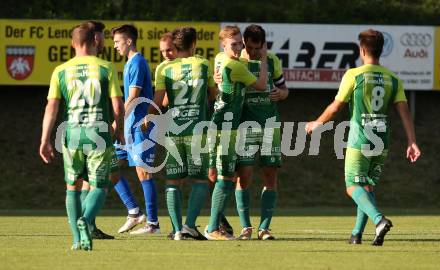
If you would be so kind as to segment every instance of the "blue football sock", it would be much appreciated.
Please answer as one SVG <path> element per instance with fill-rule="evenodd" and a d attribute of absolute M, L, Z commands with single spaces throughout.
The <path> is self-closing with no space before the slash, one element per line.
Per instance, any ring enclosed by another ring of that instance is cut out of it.
<path fill-rule="evenodd" d="M 148 222 L 150 222 L 154 223 L 158 222 L 157 205 L 157 194 L 156 187 L 154 179 L 150 179 L 148 180 L 142 180 L 141 183 L 143 190 L 146 208 L 147 218 L 148 216 Z"/>
<path fill-rule="evenodd" d="M 114 188 L 118 194 L 120 198 L 128 210 L 134 209 L 139 207 L 131 191 L 129 184 L 125 178 L 121 176 L 118 181 L 114 186 Z"/>

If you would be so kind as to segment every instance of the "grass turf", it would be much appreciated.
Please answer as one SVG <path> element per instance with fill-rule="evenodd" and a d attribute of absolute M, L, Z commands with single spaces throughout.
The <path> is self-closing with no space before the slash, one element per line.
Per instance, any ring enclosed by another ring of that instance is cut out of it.
<path fill-rule="evenodd" d="M 0 269 L 118 269 L 251 269 L 437 269 L 440 262 L 440 215 L 390 215 L 394 225 L 381 248 L 370 246 L 375 227 L 369 221 L 364 238 L 364 244 L 355 246 L 346 243 L 354 223 L 354 217 L 343 214 L 339 216 L 333 214 L 328 210 L 321 215 L 319 211 L 313 210 L 314 216 L 306 216 L 307 209 L 299 211 L 299 215 L 289 216 L 287 212 L 273 219 L 272 230 L 278 241 L 230 241 L 226 242 L 204 241 L 171 241 L 166 239 L 166 235 L 171 229 L 168 217 L 160 216 L 162 234 L 151 236 L 131 236 L 127 234 L 117 235 L 115 240 L 95 240 L 93 252 L 77 251 L 70 251 L 71 239 L 66 217 L 61 215 L 45 215 L 35 216 L 9 212 L 0 216 Z M 115 233 L 125 220 L 124 216 L 99 216 L 97 224 L 104 232 Z M 230 216 L 230 220 L 238 234 L 239 222 L 237 216 Z M 203 216 L 198 219 L 198 224 L 207 224 L 207 217 Z M 254 216 L 252 220 L 255 227 L 259 219 Z M 341 212 L 337 210 L 332 213 Z"/>

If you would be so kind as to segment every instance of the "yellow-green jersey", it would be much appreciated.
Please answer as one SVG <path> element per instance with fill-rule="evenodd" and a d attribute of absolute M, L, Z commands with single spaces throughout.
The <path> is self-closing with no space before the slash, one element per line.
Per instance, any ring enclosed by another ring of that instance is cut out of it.
<path fill-rule="evenodd" d="M 212 118 L 212 122 L 216 125 L 218 130 L 222 129 L 222 123 L 225 122 L 225 113 L 232 113 L 232 130 L 236 130 L 241 122 L 242 109 L 243 105 L 246 88 L 256 82 L 257 78 L 249 71 L 247 65 L 241 61 L 236 60 L 229 58 L 225 53 L 218 53 L 215 59 L 215 66 L 220 72 L 222 79 L 222 83 L 218 86 L 219 90 L 214 106 L 214 112 Z"/>
<path fill-rule="evenodd" d="M 368 145 L 372 150 L 375 145 L 373 141 L 377 137 L 383 141 L 384 149 L 388 149 L 390 128 L 388 117 L 388 112 L 390 105 L 397 102 L 406 101 L 403 85 L 401 80 L 393 73 L 387 69 L 381 66 L 368 64 L 357 68 L 349 69 L 343 76 L 340 87 L 335 99 L 342 102 L 348 102 L 350 106 L 350 129 L 348 143 L 348 148 L 363 149 L 363 145 Z"/>
<path fill-rule="evenodd" d="M 87 138 L 86 133 L 91 130 L 105 140 L 107 146 L 112 144 L 109 130 L 109 126 L 113 116 L 111 112 L 111 102 L 110 98 L 123 96 L 122 94 L 115 69 L 111 63 L 94 56 L 84 56 L 73 58 L 67 62 L 55 68 L 51 78 L 48 99 L 63 99 L 65 105 L 66 137 L 66 141 L 70 141 L 73 137 L 78 138 L 84 142 L 90 139 L 91 143 L 96 142 L 96 138 Z"/>
<path fill-rule="evenodd" d="M 155 79 L 154 83 L 155 89 L 159 89 L 157 87 L 157 79 L 158 77 L 161 73 L 163 69 L 170 61 L 171 60 L 165 60 L 162 62 L 156 67 L 155 72 L 154 81 Z"/>
<path fill-rule="evenodd" d="M 277 121 L 279 121 L 279 115 L 277 106 L 277 102 L 271 101 L 269 97 L 270 91 L 276 86 L 284 85 L 284 80 L 281 63 L 278 57 L 272 53 L 267 53 L 268 75 L 268 79 L 266 89 L 265 91 L 258 91 L 249 86 L 246 90 L 245 98 L 243 108 L 242 117 L 242 121 L 257 121 L 260 125 L 264 126 L 267 118 L 268 119 L 275 116 Z M 257 77 L 259 74 L 261 65 L 261 61 L 255 60 L 247 60 L 248 69 Z"/>
<path fill-rule="evenodd" d="M 174 122 L 180 126 L 190 121 L 193 121 L 187 128 L 177 135 L 183 136 L 192 135 L 195 126 L 198 122 L 207 120 L 208 88 L 215 87 L 212 70 L 207 59 L 197 55 L 185 58 L 178 58 L 165 64 L 157 74 L 155 81 L 156 87 L 156 91 L 161 90 L 166 90 L 169 102 L 169 109 L 171 109 Z"/>

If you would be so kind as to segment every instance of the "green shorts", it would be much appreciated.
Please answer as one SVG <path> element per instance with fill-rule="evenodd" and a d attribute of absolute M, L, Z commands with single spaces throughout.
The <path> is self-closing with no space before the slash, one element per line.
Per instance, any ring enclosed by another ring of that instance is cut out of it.
<path fill-rule="evenodd" d="M 380 155 L 368 157 L 364 156 L 360 150 L 352 148 L 347 148 L 346 152 L 345 161 L 345 178 L 346 188 L 355 185 L 359 185 L 363 186 L 368 185 L 376 185 L 378 182 L 383 169 L 384 163 L 386 159 L 388 152 L 389 151 L 385 150 Z"/>
<path fill-rule="evenodd" d="M 100 188 L 108 187 L 109 183 L 109 176 L 112 156 L 114 152 L 114 147 L 110 146 L 103 151 L 93 150 L 87 151 L 87 155 L 80 146 L 75 149 L 70 149 L 63 145 L 63 151 L 62 149 L 65 177 L 65 182 L 70 185 L 74 185 L 76 180 L 80 178 L 83 178 L 89 181 L 90 185 Z"/>
<path fill-rule="evenodd" d="M 281 156 L 281 135 L 280 128 L 266 129 L 266 135 L 263 128 L 254 129 L 256 128 L 248 128 L 243 131 L 243 135 L 240 134 L 238 139 L 239 141 L 238 145 L 244 145 L 244 149 L 240 151 L 247 152 L 247 154 L 242 155 L 238 152 L 237 161 L 237 166 L 252 166 L 255 162 L 257 154 L 259 152 L 259 162 L 260 166 L 273 166 L 280 167 L 282 163 Z"/>
<path fill-rule="evenodd" d="M 209 168 L 217 168 L 217 176 L 223 176 L 230 177 L 234 176 L 237 157 L 235 149 L 235 145 L 237 133 L 237 130 L 225 131 L 220 130 L 214 131 L 211 130 L 210 132 L 215 132 L 215 136 L 208 136 L 208 143 L 210 147 L 209 158 Z"/>
<path fill-rule="evenodd" d="M 168 150 L 166 164 L 166 173 L 167 179 L 179 179 L 187 177 L 195 179 L 207 179 L 208 162 L 208 152 L 206 148 L 205 153 L 197 153 L 196 149 L 201 149 L 201 147 L 207 147 L 206 142 L 206 134 L 201 135 L 183 136 L 172 136 L 166 137 L 165 143 Z M 177 157 L 174 157 L 168 149 L 175 146 L 179 156 L 183 164 L 179 164 Z"/>

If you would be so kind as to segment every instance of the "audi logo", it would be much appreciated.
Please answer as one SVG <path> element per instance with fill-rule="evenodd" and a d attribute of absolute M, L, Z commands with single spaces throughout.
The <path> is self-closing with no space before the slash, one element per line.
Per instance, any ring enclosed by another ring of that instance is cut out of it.
<path fill-rule="evenodd" d="M 401 36 L 400 41 L 400 43 L 405 46 L 414 47 L 426 47 L 430 46 L 432 42 L 432 38 L 430 34 L 426 33 L 405 33 Z"/>

